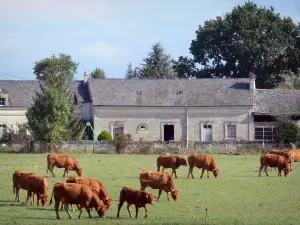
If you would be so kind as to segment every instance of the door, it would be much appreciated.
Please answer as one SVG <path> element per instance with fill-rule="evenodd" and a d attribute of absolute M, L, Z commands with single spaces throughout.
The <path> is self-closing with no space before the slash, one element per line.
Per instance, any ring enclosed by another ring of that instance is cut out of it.
<path fill-rule="evenodd" d="M 174 125 L 164 125 L 164 141 L 174 141 Z"/>
<path fill-rule="evenodd" d="M 203 140 L 204 142 L 208 142 L 212 141 L 212 125 L 203 125 Z"/>

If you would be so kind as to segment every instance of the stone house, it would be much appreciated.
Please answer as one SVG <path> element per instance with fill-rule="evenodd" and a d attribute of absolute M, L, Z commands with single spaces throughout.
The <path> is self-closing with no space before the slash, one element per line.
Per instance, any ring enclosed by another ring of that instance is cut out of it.
<path fill-rule="evenodd" d="M 299 119 L 300 91 L 287 90 L 255 89 L 255 78 L 252 73 L 248 78 L 220 79 L 170 79 L 148 80 L 104 79 L 89 79 L 86 72 L 83 80 L 73 81 L 72 86 L 77 115 L 92 123 L 95 132 L 94 136 L 95 140 L 102 130 L 110 132 L 113 138 L 121 134 L 130 134 L 135 141 L 141 138 L 151 141 L 201 141 L 244 140 L 248 141 L 261 140 L 274 140 L 275 127 L 274 114 L 293 115 L 295 119 Z M 26 122 L 25 112 L 32 103 L 32 99 L 39 86 L 38 81 L 32 80 L 23 81 L 19 80 L 0 81 L 0 132 L 9 127 L 17 129 L 15 125 Z"/>

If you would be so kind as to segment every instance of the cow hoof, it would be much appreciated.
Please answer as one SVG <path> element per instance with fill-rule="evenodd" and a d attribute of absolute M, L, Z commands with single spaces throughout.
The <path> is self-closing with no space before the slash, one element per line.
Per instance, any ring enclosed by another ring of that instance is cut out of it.
<path fill-rule="evenodd" d="M 56 219 L 60 219 L 60 217 L 56 217 Z"/>

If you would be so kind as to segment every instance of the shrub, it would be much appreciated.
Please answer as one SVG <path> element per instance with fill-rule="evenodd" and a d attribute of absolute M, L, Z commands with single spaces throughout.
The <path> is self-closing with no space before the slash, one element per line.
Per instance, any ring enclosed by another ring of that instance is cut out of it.
<path fill-rule="evenodd" d="M 137 147 L 139 151 L 139 154 L 146 154 L 146 155 L 151 153 L 152 147 L 152 143 L 150 142 L 145 141 L 143 138 L 140 138 L 139 143 L 138 141 Z"/>
<path fill-rule="evenodd" d="M 105 131 L 102 131 L 99 135 L 97 139 L 99 141 L 110 141 L 108 142 L 112 141 L 112 137 L 110 133 L 104 130 Z"/>
<path fill-rule="evenodd" d="M 296 143 L 298 141 L 299 137 L 299 128 L 295 122 L 291 119 L 287 117 L 279 117 L 277 118 L 276 129 L 276 136 L 275 136 L 277 143 L 288 145 L 292 143 Z"/>
<path fill-rule="evenodd" d="M 116 137 L 113 141 L 116 151 L 117 154 L 123 154 L 128 144 L 132 141 L 130 135 L 126 134 L 122 134 L 122 135 Z"/>

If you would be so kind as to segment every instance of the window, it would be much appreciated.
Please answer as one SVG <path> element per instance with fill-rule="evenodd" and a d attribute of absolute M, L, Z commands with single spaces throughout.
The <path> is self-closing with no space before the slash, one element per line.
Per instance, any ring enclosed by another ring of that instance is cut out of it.
<path fill-rule="evenodd" d="M 5 98 L 0 98 L 0 106 L 5 106 Z"/>
<path fill-rule="evenodd" d="M 264 140 L 271 141 L 275 140 L 276 128 L 274 127 L 255 127 L 255 140 Z"/>
<path fill-rule="evenodd" d="M 119 136 L 123 134 L 124 134 L 124 125 L 122 124 L 114 124 L 113 127 L 113 139 L 114 139 Z"/>
<path fill-rule="evenodd" d="M 143 124 L 140 124 L 137 128 L 138 133 L 140 130 L 141 132 L 149 130 L 148 129 L 148 128 L 146 124 L 142 123 Z"/>
<path fill-rule="evenodd" d="M 236 139 L 236 125 L 228 124 L 227 127 L 227 138 L 234 139 Z"/>
<path fill-rule="evenodd" d="M 212 141 L 212 125 L 203 125 L 203 141 L 208 142 Z"/>

